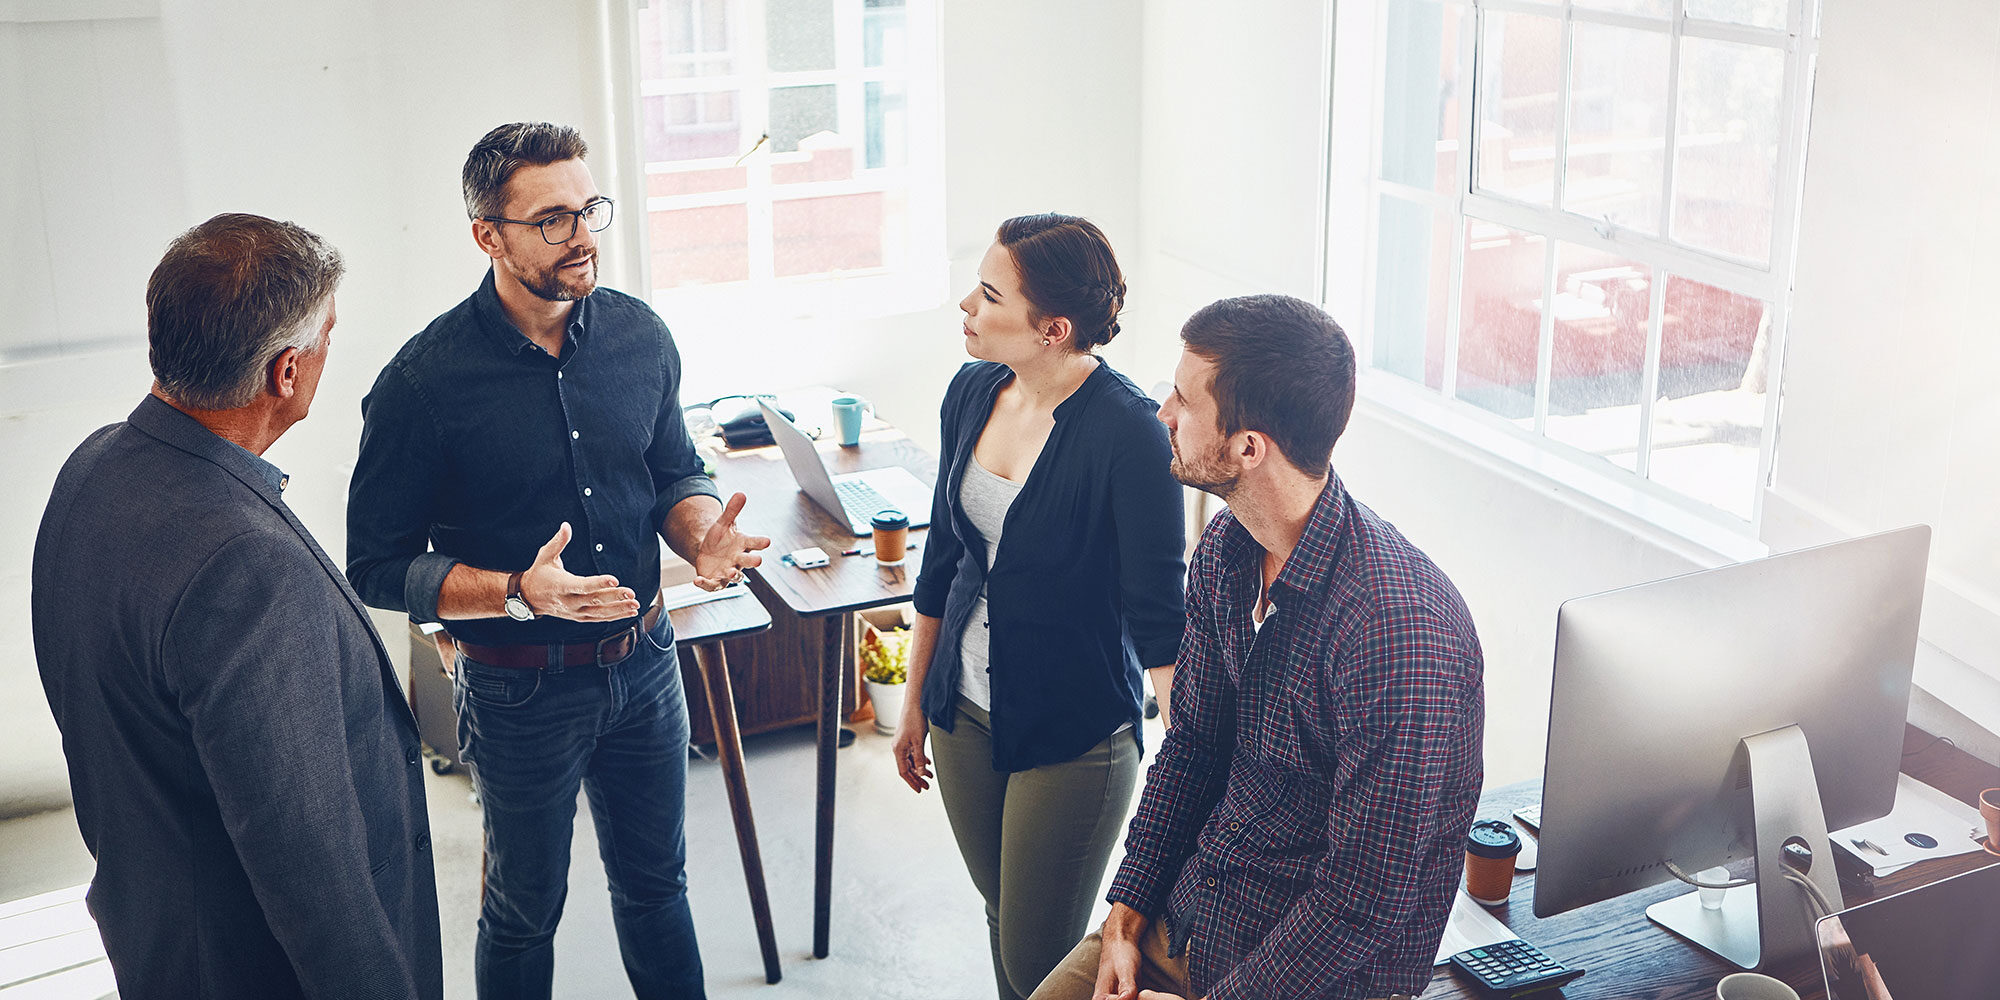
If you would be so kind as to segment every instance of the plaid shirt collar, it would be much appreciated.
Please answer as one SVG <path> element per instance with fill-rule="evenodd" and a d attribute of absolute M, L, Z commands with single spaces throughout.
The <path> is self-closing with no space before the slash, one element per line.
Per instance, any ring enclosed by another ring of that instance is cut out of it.
<path fill-rule="evenodd" d="M 1308 517 L 1306 526 L 1267 595 L 1273 606 L 1295 609 L 1320 606 L 1333 584 L 1333 569 L 1339 558 L 1348 518 L 1347 492 L 1337 474 L 1329 471 L 1325 484 Z M 1231 522 L 1216 552 L 1224 571 L 1217 587 L 1217 609 L 1225 621 L 1250 612 L 1258 595 L 1264 549 L 1238 519 Z"/>

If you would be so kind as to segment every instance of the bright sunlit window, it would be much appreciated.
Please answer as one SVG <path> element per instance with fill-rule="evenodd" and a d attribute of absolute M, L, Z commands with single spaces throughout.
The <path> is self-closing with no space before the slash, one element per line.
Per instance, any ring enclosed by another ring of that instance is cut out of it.
<path fill-rule="evenodd" d="M 676 315 L 804 315 L 836 306 L 850 313 L 932 306 L 943 292 L 941 184 L 937 145 L 936 18 L 933 0 L 648 0 L 638 17 L 641 150 L 645 164 L 651 285 L 656 303 Z"/>
<path fill-rule="evenodd" d="M 1373 77 L 1337 67 L 1335 101 L 1367 101 L 1374 157 L 1366 185 L 1336 185 L 1333 198 L 1366 199 L 1365 309 L 1357 340 L 1368 365 L 1423 388 L 1568 458 L 1610 470 L 1718 519 L 1754 524 L 1772 460 L 1813 48 L 1810 0 L 1380 0 L 1365 18 L 1374 42 Z"/>

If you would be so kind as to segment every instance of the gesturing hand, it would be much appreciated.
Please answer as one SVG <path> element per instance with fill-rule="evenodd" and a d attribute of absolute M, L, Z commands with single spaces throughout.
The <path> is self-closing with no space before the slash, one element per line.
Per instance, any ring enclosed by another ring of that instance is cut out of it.
<path fill-rule="evenodd" d="M 563 522 L 555 534 L 538 552 L 532 564 L 522 575 L 521 594 L 535 614 L 580 621 L 617 621 L 637 615 L 639 608 L 634 592 L 620 585 L 616 577 L 605 575 L 586 578 L 569 573 L 564 567 L 560 554 L 571 538 L 572 530 L 569 522 Z"/>
<path fill-rule="evenodd" d="M 731 496 L 720 515 L 711 525 L 698 544 L 694 560 L 695 584 L 705 590 L 718 590 L 739 580 L 743 570 L 759 566 L 762 560 L 755 552 L 771 545 L 768 537 L 742 534 L 735 522 L 746 503 L 745 495 L 739 492 Z"/>

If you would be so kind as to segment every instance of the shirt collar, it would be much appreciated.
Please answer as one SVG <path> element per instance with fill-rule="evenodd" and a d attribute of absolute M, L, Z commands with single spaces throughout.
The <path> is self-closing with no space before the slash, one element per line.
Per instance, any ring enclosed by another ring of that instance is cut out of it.
<path fill-rule="evenodd" d="M 274 464 L 236 443 L 227 439 L 220 439 L 250 462 L 253 468 L 277 491 L 283 492 L 289 481 L 289 476 Z"/>
<path fill-rule="evenodd" d="M 1339 476 L 1329 470 L 1326 483 L 1310 511 L 1304 531 L 1266 595 L 1275 607 L 1298 607 L 1302 599 L 1308 606 L 1330 585 L 1332 570 L 1338 559 L 1347 517 L 1347 494 Z M 1265 551 L 1239 520 L 1230 526 L 1218 553 L 1227 577 L 1241 579 L 1235 586 L 1224 586 L 1224 592 L 1233 596 L 1242 595 L 1245 600 L 1254 600 L 1261 580 L 1262 562 Z"/>
<path fill-rule="evenodd" d="M 495 270 L 490 266 L 473 299 L 474 307 L 482 322 L 482 326 L 492 333 L 509 352 L 516 355 L 533 346 L 533 342 L 523 334 L 507 315 L 497 295 Z M 571 311 L 566 329 L 569 339 L 580 343 L 586 333 L 590 319 L 592 295 L 576 301 Z"/>

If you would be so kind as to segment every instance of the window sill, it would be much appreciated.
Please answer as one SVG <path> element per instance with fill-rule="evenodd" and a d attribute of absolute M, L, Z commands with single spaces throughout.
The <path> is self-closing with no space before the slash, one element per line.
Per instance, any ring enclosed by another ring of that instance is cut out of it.
<path fill-rule="evenodd" d="M 1594 514 L 1707 567 L 1769 555 L 1769 547 L 1755 537 L 1751 526 L 1719 511 L 1712 516 L 1693 509 L 1695 504 L 1659 487 L 1613 469 L 1597 469 L 1559 453 L 1514 428 L 1480 418 L 1423 387 L 1383 372 L 1365 369 L 1360 375 L 1358 402 L 1372 412 L 1459 455 L 1465 459 L 1554 495 L 1560 501 Z"/>

